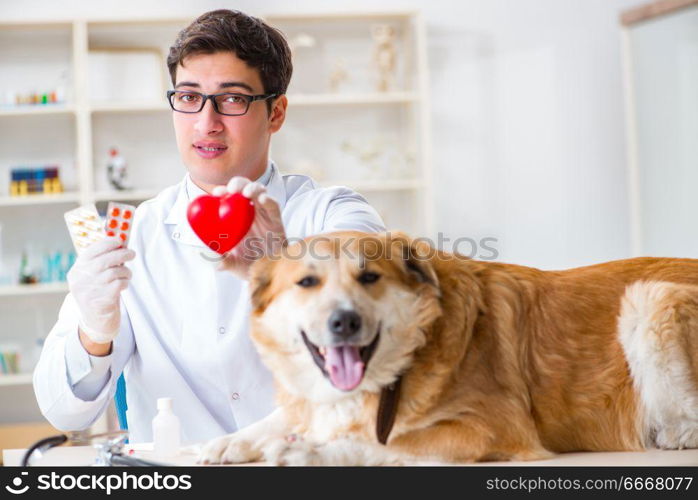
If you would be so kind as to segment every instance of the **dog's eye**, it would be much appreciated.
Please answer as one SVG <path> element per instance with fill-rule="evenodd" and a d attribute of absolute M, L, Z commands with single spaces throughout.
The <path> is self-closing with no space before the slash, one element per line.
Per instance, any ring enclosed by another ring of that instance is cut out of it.
<path fill-rule="evenodd" d="M 376 273 L 370 272 L 365 272 L 358 276 L 358 281 L 363 284 L 368 284 L 376 282 L 380 277 L 380 275 Z"/>
<path fill-rule="evenodd" d="M 296 283 L 298 285 L 302 287 L 311 287 L 317 285 L 319 282 L 318 278 L 314 276 L 306 276 Z"/>

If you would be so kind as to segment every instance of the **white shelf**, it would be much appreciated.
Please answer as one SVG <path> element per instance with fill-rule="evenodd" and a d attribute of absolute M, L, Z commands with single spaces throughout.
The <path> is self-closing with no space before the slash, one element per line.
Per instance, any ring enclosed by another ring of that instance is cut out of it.
<path fill-rule="evenodd" d="M 64 282 L 59 282 L 55 283 L 48 283 L 26 284 L 10 285 L 0 286 L 0 296 L 24 296 L 39 295 L 62 294 L 68 293 L 68 285 Z"/>
<path fill-rule="evenodd" d="M 65 192 L 67 193 L 51 194 L 34 194 L 22 196 L 4 196 L 0 197 L 0 206 L 17 206 L 71 203 L 79 203 L 80 199 L 78 192 Z"/>
<path fill-rule="evenodd" d="M 0 386 L 6 386 L 27 385 L 32 384 L 33 378 L 33 373 L 21 373 L 19 374 L 0 374 Z"/>
<path fill-rule="evenodd" d="M 72 106 L 68 106 L 57 104 L 38 104 L 36 105 L 27 105 L 12 107 L 0 107 L 0 117 L 6 116 L 10 116 L 14 117 L 19 116 L 70 115 L 75 115 L 75 108 Z"/>
<path fill-rule="evenodd" d="M 96 191 L 94 197 L 95 201 L 143 201 L 154 197 L 162 190 L 154 189 L 145 189 L 141 190 L 113 191 Z"/>
<path fill-rule="evenodd" d="M 93 113 L 133 113 L 170 111 L 171 109 L 165 100 L 163 95 L 163 102 L 122 103 L 93 103 L 90 107 L 90 111 Z"/>
<path fill-rule="evenodd" d="M 398 92 L 394 92 L 355 94 L 288 94 L 289 106 L 313 106 L 336 105 L 374 105 L 397 104 L 409 104 L 417 102 L 419 97 L 417 93 L 411 92 Z"/>

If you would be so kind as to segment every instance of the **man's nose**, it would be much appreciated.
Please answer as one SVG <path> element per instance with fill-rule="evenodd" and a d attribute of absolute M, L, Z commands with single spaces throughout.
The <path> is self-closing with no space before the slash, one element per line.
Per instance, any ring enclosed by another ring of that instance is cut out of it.
<path fill-rule="evenodd" d="M 215 112 L 212 101 L 208 98 L 207 101 L 204 105 L 203 109 L 196 115 L 196 122 L 195 127 L 197 131 L 203 134 L 209 134 L 219 132 L 222 130 L 222 126 L 221 115 Z"/>
<path fill-rule="evenodd" d="M 357 312 L 353 310 L 338 309 L 332 313 L 328 321 L 328 327 L 330 331 L 339 340 L 347 340 L 356 334 L 360 330 L 362 321 L 361 318 Z"/>

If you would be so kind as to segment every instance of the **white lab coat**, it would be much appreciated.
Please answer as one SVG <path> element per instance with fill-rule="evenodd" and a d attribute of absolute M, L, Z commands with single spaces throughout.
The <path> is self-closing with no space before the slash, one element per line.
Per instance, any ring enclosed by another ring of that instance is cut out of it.
<path fill-rule="evenodd" d="M 129 288 L 122 293 L 121 305 L 122 315 L 121 328 L 110 355 L 103 357 L 90 356 L 81 346 L 78 336 L 78 311 L 72 296 L 68 294 L 59 313 L 59 318 L 47 338 L 33 377 L 34 390 L 43 415 L 59 430 L 77 430 L 87 428 L 101 415 L 113 397 L 119 375 L 124 373 L 127 390 L 128 422 L 131 442 L 152 441 L 151 422 L 156 413 L 156 398 L 172 396 L 175 413 L 181 420 L 183 443 L 197 442 L 235 431 L 264 417 L 274 407 L 272 377 L 262 363 L 248 336 L 250 305 L 247 283 L 228 272 L 217 270 L 217 255 L 208 250 L 192 231 L 186 218 L 188 201 L 203 193 L 186 175 L 183 181 L 140 205 L 137 209 L 129 247 L 136 251 L 136 259 L 128 264 L 133 274 Z M 266 180 L 268 193 L 279 203 L 287 237 L 297 237 L 348 229 L 371 232 L 384 231 L 383 222 L 376 212 L 360 195 L 344 187 L 319 188 L 309 176 L 282 175 L 271 161 L 262 181 Z"/>

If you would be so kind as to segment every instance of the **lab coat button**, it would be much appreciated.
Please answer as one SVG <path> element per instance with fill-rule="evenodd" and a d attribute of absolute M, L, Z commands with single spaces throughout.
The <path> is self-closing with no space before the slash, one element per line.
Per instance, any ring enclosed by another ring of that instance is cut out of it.
<path fill-rule="evenodd" d="M 174 232 L 172 235 L 173 238 L 175 239 L 179 239 L 180 237 L 180 233 L 178 232 Z"/>
<path fill-rule="evenodd" d="M 232 399 L 236 401 L 240 399 L 240 397 L 239 392 L 238 394 L 237 392 L 232 394 Z"/>
<path fill-rule="evenodd" d="M 223 327 L 219 327 L 219 332 L 220 334 L 224 334 L 225 332 L 225 328 Z"/>

